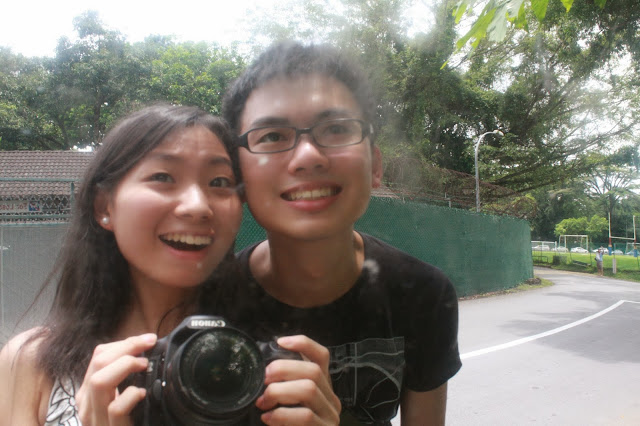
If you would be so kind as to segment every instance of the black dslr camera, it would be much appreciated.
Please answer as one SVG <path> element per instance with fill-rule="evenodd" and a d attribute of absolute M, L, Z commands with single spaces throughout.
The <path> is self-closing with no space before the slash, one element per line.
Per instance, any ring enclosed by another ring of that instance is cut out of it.
<path fill-rule="evenodd" d="M 245 333 L 231 326 L 221 317 L 200 315 L 188 317 L 174 330 L 143 355 L 149 359 L 149 365 L 146 371 L 132 375 L 119 386 L 121 391 L 131 384 L 148 390 L 146 397 L 133 411 L 132 416 L 136 425 L 150 426 L 175 425 L 226 425 L 247 424 L 251 413 L 255 416 L 254 402 L 264 390 L 265 366 L 275 359 L 302 359 L 300 355 L 279 347 L 275 341 L 267 342 L 255 341 Z"/>

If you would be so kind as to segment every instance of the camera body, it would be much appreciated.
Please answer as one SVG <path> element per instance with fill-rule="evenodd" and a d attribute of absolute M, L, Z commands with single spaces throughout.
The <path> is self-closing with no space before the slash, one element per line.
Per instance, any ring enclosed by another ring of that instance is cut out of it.
<path fill-rule="evenodd" d="M 247 424 L 247 418 L 254 409 L 254 402 L 264 389 L 265 367 L 272 361 L 278 359 L 302 359 L 299 354 L 279 347 L 275 341 L 264 342 L 256 341 L 242 331 L 229 325 L 225 319 L 216 316 L 197 315 L 188 317 L 167 336 L 159 340 L 152 349 L 142 354 L 150 360 L 146 372 L 133 374 L 118 387 L 122 390 L 131 385 L 147 389 L 146 398 L 134 409 L 132 416 L 136 425 L 191 425 L 195 426 Z"/>

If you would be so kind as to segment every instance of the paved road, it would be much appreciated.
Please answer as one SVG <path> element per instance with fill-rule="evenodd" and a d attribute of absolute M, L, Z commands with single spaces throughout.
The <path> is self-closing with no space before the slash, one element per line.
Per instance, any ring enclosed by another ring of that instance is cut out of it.
<path fill-rule="evenodd" d="M 465 301 L 460 303 L 460 347 L 463 359 L 463 369 L 449 382 L 447 425 L 640 425 L 640 284 L 582 274 L 535 268 L 535 275 L 553 281 L 555 286 L 518 293 Z"/>

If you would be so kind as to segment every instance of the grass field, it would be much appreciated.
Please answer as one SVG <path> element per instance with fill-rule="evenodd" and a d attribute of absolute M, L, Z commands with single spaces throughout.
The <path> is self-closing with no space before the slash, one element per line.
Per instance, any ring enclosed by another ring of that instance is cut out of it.
<path fill-rule="evenodd" d="M 594 253 L 560 253 L 548 251 L 541 251 L 533 250 L 533 259 L 534 265 L 541 266 L 548 266 L 555 269 L 566 270 L 596 274 L 597 273 Z M 612 273 L 614 255 L 605 255 L 603 259 L 604 272 L 605 276 L 611 276 L 620 279 L 640 282 L 640 258 L 626 255 L 615 255 L 617 274 Z"/>

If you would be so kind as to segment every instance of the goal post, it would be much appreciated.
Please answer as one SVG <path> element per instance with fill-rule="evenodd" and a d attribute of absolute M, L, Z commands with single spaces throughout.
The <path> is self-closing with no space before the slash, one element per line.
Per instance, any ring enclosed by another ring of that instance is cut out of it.
<path fill-rule="evenodd" d="M 634 242 L 626 242 L 625 250 L 624 253 L 636 257 L 640 256 L 640 248 L 638 243 Z"/>
<path fill-rule="evenodd" d="M 635 215 L 632 216 L 633 222 L 633 237 L 625 237 L 612 235 L 611 224 L 611 216 L 609 213 L 609 252 L 616 254 L 617 250 L 619 255 L 621 250 L 619 248 L 623 244 L 625 244 L 625 254 L 631 251 L 638 249 L 637 245 Z M 614 241 L 616 240 L 621 240 L 621 242 Z"/>
<path fill-rule="evenodd" d="M 589 239 L 588 235 L 583 235 L 579 234 L 575 235 L 564 234 L 559 237 L 557 249 L 559 251 L 569 251 L 574 250 L 579 248 L 584 249 L 587 253 L 589 250 Z"/>
<path fill-rule="evenodd" d="M 532 239 L 531 243 L 532 251 L 556 251 L 556 242 L 554 241 L 533 241 Z"/>

